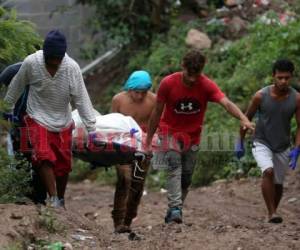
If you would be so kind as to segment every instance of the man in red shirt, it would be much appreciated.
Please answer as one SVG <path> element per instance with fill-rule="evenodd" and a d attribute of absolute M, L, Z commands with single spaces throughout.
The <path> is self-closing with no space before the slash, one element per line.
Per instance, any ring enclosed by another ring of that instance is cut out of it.
<path fill-rule="evenodd" d="M 202 73 L 203 68 L 205 64 L 205 58 L 199 50 L 191 50 L 183 57 L 182 64 L 183 72 L 177 72 L 167 76 L 161 81 L 157 94 L 157 101 L 149 121 L 148 132 L 146 140 L 146 147 L 150 152 L 153 135 L 158 127 L 161 135 L 161 148 L 156 153 L 163 154 L 163 158 L 167 166 L 167 170 L 168 210 L 165 219 L 165 223 L 175 222 L 182 223 L 182 207 L 190 186 L 193 172 L 196 161 L 198 148 L 203 121 L 208 102 L 215 102 L 220 104 L 230 114 L 235 118 L 239 119 L 243 128 L 253 130 L 254 126 L 235 104 L 228 99 L 215 83 Z"/>

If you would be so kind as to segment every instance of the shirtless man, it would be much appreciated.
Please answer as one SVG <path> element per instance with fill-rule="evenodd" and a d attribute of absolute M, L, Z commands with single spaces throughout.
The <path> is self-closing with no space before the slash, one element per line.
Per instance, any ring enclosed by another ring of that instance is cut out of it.
<path fill-rule="evenodd" d="M 120 113 L 124 115 L 131 116 L 139 125 L 145 133 L 147 130 L 147 124 L 156 100 L 156 95 L 149 91 L 152 85 L 150 75 L 145 71 L 135 71 L 130 76 L 126 82 L 123 91 L 115 95 L 112 100 L 112 112 Z M 116 167 L 117 173 L 117 179 L 112 216 L 114 223 L 115 232 L 118 233 L 131 232 L 130 226 L 133 218 L 135 218 L 137 214 L 137 209 L 142 195 L 145 178 L 141 181 L 140 179 L 136 179 L 132 174 L 133 167 L 130 165 L 120 165 Z M 149 165 L 149 160 L 142 162 L 143 171 L 143 177 L 147 177 L 146 176 Z"/>

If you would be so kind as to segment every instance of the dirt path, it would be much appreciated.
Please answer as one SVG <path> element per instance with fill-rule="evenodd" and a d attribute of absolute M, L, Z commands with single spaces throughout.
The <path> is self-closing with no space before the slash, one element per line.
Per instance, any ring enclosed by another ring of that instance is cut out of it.
<path fill-rule="evenodd" d="M 30 222 L 41 211 L 34 206 L 22 206 L 10 205 L 8 210 L 3 204 L 0 208 L 2 215 L 1 220 L 6 219 L 5 223 L 10 225 L 10 232 L 15 232 L 15 237 L 20 231 L 20 227 L 24 229 L 24 220 L 26 231 L 25 236 L 37 241 L 42 240 L 68 242 L 72 245 L 73 249 L 234 249 L 238 250 L 247 249 L 300 249 L 300 173 L 298 172 L 288 177 L 283 200 L 279 211 L 284 219 L 284 223 L 277 225 L 266 223 L 264 217 L 265 211 L 260 192 L 260 179 L 252 179 L 229 182 L 219 182 L 211 186 L 192 190 L 187 198 L 184 210 L 184 224 L 177 224 L 165 225 L 163 221 L 166 208 L 166 194 L 150 192 L 143 198 L 139 215 L 133 226 L 134 231 L 142 240 L 129 240 L 129 234 L 117 235 L 113 233 L 113 227 L 110 215 L 113 198 L 113 187 L 102 187 L 88 181 L 78 184 L 71 184 L 68 189 L 67 205 L 68 211 L 53 212 L 56 219 L 64 228 L 63 232 L 50 234 L 45 229 L 41 229 Z M 1 234 L 7 234 L 7 230 L 1 231 L 5 225 L 2 221 L 0 229 Z M 26 216 L 19 216 L 20 210 L 25 212 Z M 14 221 L 14 226 L 7 218 Z M 21 225 L 16 226 L 15 220 Z M 13 238 L 11 234 L 7 237 Z"/>
<path fill-rule="evenodd" d="M 184 225 L 170 225 L 166 226 L 163 222 L 166 208 L 166 199 L 165 194 L 157 193 L 150 193 L 143 197 L 143 201 L 138 218 L 134 223 L 133 227 L 136 233 L 142 237 L 142 241 L 128 241 L 128 235 L 117 236 L 111 233 L 113 229 L 110 213 L 112 205 L 113 193 L 112 188 L 102 187 L 96 188 L 91 184 L 72 185 L 69 189 L 73 196 L 69 203 L 69 209 L 91 219 L 90 224 L 96 225 L 99 229 L 98 239 L 101 247 L 112 249 L 241 249 L 300 249 L 300 186 L 298 173 L 298 182 L 295 175 L 291 177 L 287 183 L 285 193 L 280 211 L 284 219 L 284 223 L 279 225 L 271 225 L 265 222 L 264 214 L 265 212 L 260 193 L 260 184 L 258 179 L 245 180 L 228 183 L 217 183 L 210 187 L 195 189 L 188 196 L 184 210 Z"/>

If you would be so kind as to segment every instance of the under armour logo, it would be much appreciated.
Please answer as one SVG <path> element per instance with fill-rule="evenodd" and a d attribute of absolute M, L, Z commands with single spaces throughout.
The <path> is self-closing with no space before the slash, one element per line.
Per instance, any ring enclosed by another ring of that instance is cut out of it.
<path fill-rule="evenodd" d="M 175 105 L 174 110 L 175 113 L 178 114 L 190 115 L 199 113 L 200 111 L 200 105 L 199 101 L 195 98 L 181 98 L 183 99 L 179 99 Z"/>
<path fill-rule="evenodd" d="M 184 103 L 181 103 L 181 110 L 185 111 L 186 110 L 193 110 L 193 103 L 189 102 L 186 106 Z"/>

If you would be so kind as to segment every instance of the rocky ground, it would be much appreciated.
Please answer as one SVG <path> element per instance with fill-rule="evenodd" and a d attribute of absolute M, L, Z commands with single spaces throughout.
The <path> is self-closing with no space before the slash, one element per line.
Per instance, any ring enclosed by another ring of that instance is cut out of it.
<path fill-rule="evenodd" d="M 56 242 L 67 243 L 67 249 L 234 249 L 238 250 L 247 249 L 300 249 L 300 172 L 294 172 L 288 178 L 285 189 L 285 193 L 279 211 L 284 219 L 284 223 L 276 225 L 265 222 L 265 210 L 260 191 L 260 179 L 246 179 L 229 182 L 219 181 L 208 187 L 193 189 L 188 196 L 184 210 L 184 224 L 177 224 L 165 225 L 163 220 L 166 208 L 166 194 L 158 192 L 149 192 L 143 198 L 138 218 L 133 223 L 134 234 L 124 234 L 118 235 L 113 233 L 113 226 L 110 214 L 112 208 L 113 194 L 113 187 L 101 186 L 89 181 L 69 185 L 66 211 L 59 210 L 55 211 L 37 207 L 33 205 L 0 205 L 1 214 L 0 221 L 0 246 L 10 245 L 11 249 L 18 242 L 23 242 L 24 249 L 41 249 L 43 245 L 49 245 Z"/>

